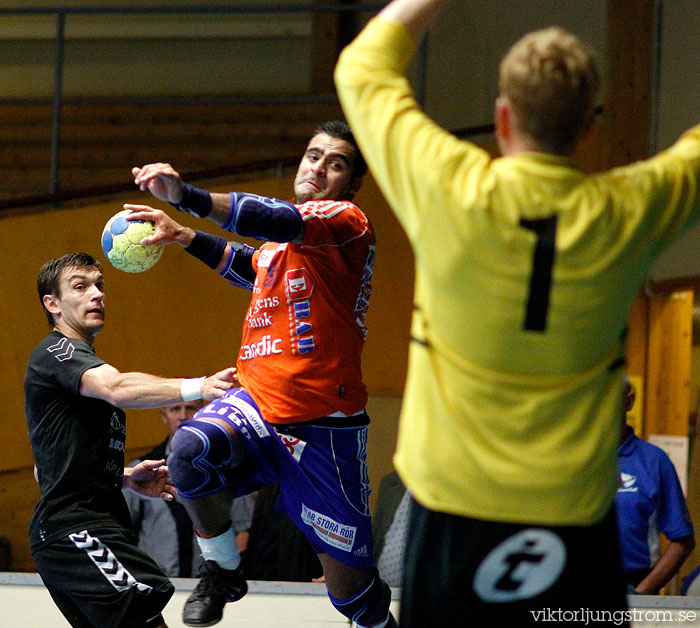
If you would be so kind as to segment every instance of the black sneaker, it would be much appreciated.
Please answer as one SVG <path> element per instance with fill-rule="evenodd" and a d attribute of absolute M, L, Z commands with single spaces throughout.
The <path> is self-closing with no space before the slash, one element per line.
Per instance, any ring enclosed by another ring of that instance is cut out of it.
<path fill-rule="evenodd" d="M 242 570 L 240 566 L 233 572 L 221 569 L 215 561 L 208 560 L 203 565 L 200 571 L 201 579 L 192 593 L 185 603 L 183 611 L 183 623 L 188 626 L 203 627 L 213 626 L 222 619 L 224 604 L 239 600 L 245 595 L 248 589 L 247 583 L 242 575 Z"/>

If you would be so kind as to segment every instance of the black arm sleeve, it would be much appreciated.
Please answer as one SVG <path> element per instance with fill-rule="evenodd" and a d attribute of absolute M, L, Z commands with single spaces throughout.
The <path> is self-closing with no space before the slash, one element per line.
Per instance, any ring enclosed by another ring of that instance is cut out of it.
<path fill-rule="evenodd" d="M 208 266 L 213 269 L 216 269 L 220 262 L 226 248 L 227 241 L 223 238 L 199 231 L 195 231 L 195 236 L 191 244 L 187 247 L 185 247 L 185 251 L 204 262 Z"/>

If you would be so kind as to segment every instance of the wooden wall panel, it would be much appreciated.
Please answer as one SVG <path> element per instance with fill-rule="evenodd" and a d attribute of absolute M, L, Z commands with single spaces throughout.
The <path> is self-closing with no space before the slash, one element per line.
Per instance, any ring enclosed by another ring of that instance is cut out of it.
<path fill-rule="evenodd" d="M 607 87 L 603 107 L 608 139 L 605 167 L 620 166 L 648 156 L 651 125 L 654 17 L 654 0 L 608 0 L 607 6 L 606 53 L 608 64 Z"/>
<path fill-rule="evenodd" d="M 650 300 L 649 317 L 649 337 L 645 408 L 645 437 L 656 434 L 688 436 L 690 364 L 692 337 L 692 317 L 693 291 L 689 290 L 651 296 Z"/>

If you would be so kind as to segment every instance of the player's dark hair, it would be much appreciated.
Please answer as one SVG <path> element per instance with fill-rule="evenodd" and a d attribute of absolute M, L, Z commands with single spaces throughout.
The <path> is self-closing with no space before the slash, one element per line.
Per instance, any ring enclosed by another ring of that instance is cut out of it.
<path fill-rule="evenodd" d="M 367 170 L 367 165 L 364 158 L 361 153 L 350 127 L 343 121 L 336 120 L 325 122 L 317 127 L 312 134 L 310 140 L 320 134 L 325 134 L 336 139 L 343 140 L 352 146 L 354 150 L 354 154 L 352 162 L 352 178 L 353 180 L 364 175 Z"/>
<path fill-rule="evenodd" d="M 39 298 L 51 328 L 55 323 L 53 316 L 45 307 L 43 301 L 43 296 L 48 295 L 61 296 L 60 289 L 60 279 L 64 270 L 68 268 L 93 268 L 99 271 L 102 270 L 100 262 L 87 253 L 77 252 L 79 253 L 70 253 L 58 258 L 50 260 L 43 265 L 39 272 L 37 280 L 37 287 Z"/>

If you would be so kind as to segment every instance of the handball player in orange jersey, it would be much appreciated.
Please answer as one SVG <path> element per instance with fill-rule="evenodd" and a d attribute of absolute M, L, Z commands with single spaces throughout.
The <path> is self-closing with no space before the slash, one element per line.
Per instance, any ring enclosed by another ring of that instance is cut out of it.
<path fill-rule="evenodd" d="M 282 509 L 306 535 L 323 565 L 326 586 L 333 606 L 361 627 L 396 626 L 389 611 L 390 587 L 378 576 L 373 560 L 366 449 L 369 418 L 365 411 L 367 392 L 362 380 L 360 359 L 366 333 L 364 321 L 369 301 L 376 239 L 367 217 L 351 200 L 360 187 L 366 166 L 348 126 L 341 122 L 327 122 L 315 130 L 301 160 L 294 183 L 295 203 L 244 193 L 216 194 L 185 184 L 170 164 L 158 163 L 132 169 L 136 185 L 182 210 L 214 222 L 225 230 L 265 241 L 259 249 L 181 226 L 162 211 L 139 205 L 124 205 L 137 212 L 129 218 L 154 220 L 156 231 L 143 244 L 179 244 L 234 285 L 253 292 L 238 357 L 238 373 L 242 387 L 198 412 L 194 419 L 183 424 L 173 438 L 169 464 L 170 472 L 196 529 L 205 564 L 202 579 L 185 606 L 183 617 L 186 626 L 208 626 L 220 621 L 226 602 L 240 599 L 247 589 L 231 527 L 230 508 L 232 499 L 274 482 L 280 482 Z"/>

